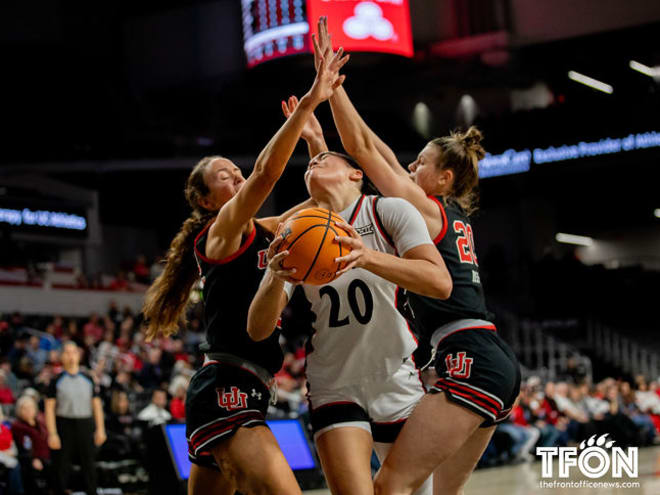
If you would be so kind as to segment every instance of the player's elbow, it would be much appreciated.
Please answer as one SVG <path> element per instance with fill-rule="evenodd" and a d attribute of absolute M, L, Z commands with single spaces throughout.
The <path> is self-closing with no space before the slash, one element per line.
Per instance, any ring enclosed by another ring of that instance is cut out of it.
<path fill-rule="evenodd" d="M 276 325 L 274 324 L 271 326 L 267 325 L 263 320 L 257 318 L 253 319 L 249 317 L 248 319 L 247 332 L 249 336 L 253 341 L 257 342 L 262 341 L 266 339 L 271 335 L 274 330 Z"/>
<path fill-rule="evenodd" d="M 269 184 L 274 184 L 279 178 L 282 172 L 281 167 L 277 167 L 273 162 L 273 160 L 267 157 L 259 157 L 255 163 L 252 174 L 254 175 L 256 179 Z"/>
<path fill-rule="evenodd" d="M 375 145 L 368 134 L 359 132 L 354 134 L 353 134 L 347 139 L 342 139 L 342 144 L 347 153 L 358 161 L 362 158 L 367 158 L 376 151 Z"/>
<path fill-rule="evenodd" d="M 451 277 L 448 273 L 434 273 L 432 277 L 431 276 L 430 292 L 429 296 L 438 299 L 445 300 L 449 298 L 453 289 L 453 285 Z M 440 270 L 435 270 L 435 272 L 440 272 Z"/>

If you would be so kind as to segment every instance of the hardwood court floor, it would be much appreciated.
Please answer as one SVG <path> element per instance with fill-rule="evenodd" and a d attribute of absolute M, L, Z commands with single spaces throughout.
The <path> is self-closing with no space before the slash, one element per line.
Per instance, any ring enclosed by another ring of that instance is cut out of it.
<path fill-rule="evenodd" d="M 573 487 L 541 488 L 540 483 L 541 462 L 478 470 L 473 474 L 464 491 L 464 495 L 570 495 L 660 495 L 660 447 L 639 449 L 639 477 L 635 479 L 624 478 L 617 480 L 607 477 L 597 480 L 587 481 L 601 481 L 607 483 L 639 482 L 639 487 L 635 488 L 597 487 L 571 488 Z M 329 490 L 315 490 L 304 493 L 311 495 L 330 495 Z M 588 480 L 577 476 L 568 481 Z"/>

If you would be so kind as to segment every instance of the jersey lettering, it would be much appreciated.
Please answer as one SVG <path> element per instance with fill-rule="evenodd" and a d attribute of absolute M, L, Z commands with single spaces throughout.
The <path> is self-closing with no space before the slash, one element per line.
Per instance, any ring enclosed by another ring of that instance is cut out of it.
<path fill-rule="evenodd" d="M 258 251 L 258 268 L 261 269 L 266 269 L 268 261 L 267 258 L 268 249 L 265 249 Z"/>
<path fill-rule="evenodd" d="M 452 354 L 448 354 L 445 359 L 448 374 L 453 378 L 462 379 L 466 379 L 470 377 L 471 373 L 471 367 L 474 359 L 466 357 L 466 352 L 458 352 L 455 359 Z"/>
<path fill-rule="evenodd" d="M 365 282 L 359 279 L 354 279 L 347 288 L 349 305 L 354 316 L 358 323 L 365 325 L 371 320 L 374 308 L 373 297 L 369 288 Z M 339 294 L 335 288 L 327 284 L 319 290 L 320 298 L 327 294 L 329 296 L 331 305 L 329 323 L 329 327 L 338 327 L 351 324 L 349 315 L 340 320 L 339 317 L 341 303 Z M 361 310 L 357 296 L 358 288 L 361 293 L 364 301 L 364 312 Z"/>
<path fill-rule="evenodd" d="M 229 411 L 246 408 L 247 404 L 247 393 L 242 392 L 236 387 L 233 385 L 227 393 L 224 388 L 220 389 L 216 389 L 219 406 Z"/>
<path fill-rule="evenodd" d="M 459 220 L 455 220 L 453 223 L 454 230 L 457 235 L 456 245 L 461 263 L 470 263 L 478 266 L 474 248 L 474 243 L 471 225 L 463 222 Z"/>

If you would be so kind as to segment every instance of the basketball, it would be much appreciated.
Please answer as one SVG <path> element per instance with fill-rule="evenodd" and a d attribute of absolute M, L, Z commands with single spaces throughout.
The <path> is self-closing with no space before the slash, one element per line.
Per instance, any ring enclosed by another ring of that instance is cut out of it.
<path fill-rule="evenodd" d="M 343 268 L 343 264 L 334 261 L 337 257 L 344 256 L 350 252 L 350 248 L 335 242 L 335 236 L 350 236 L 347 232 L 336 224 L 344 221 L 342 217 L 328 210 L 320 208 L 309 208 L 300 211 L 288 220 L 282 227 L 278 233 L 284 240 L 278 248 L 278 252 L 286 250 L 290 253 L 282 263 L 282 267 L 286 269 L 296 268 L 296 273 L 291 277 L 304 283 L 315 285 L 327 284 L 335 279 L 339 270 Z"/>

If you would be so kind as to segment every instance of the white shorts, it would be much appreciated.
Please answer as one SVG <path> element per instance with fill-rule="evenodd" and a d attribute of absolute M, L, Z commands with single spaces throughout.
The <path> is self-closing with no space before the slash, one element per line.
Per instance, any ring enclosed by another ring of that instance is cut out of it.
<path fill-rule="evenodd" d="M 410 415 L 425 392 L 419 371 L 411 358 L 407 358 L 396 372 L 387 379 L 368 377 L 356 384 L 339 388 L 325 388 L 319 384 L 309 383 L 309 394 L 311 423 L 315 439 L 326 431 L 337 428 L 351 426 L 362 428 L 370 432 L 376 442 L 393 442 L 408 416 Z"/>

